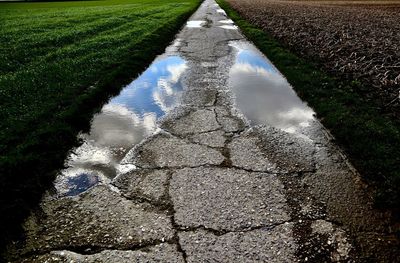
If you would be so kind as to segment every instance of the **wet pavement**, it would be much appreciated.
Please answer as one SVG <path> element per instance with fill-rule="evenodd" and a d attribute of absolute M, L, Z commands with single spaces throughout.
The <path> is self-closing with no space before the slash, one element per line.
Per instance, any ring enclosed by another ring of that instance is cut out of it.
<path fill-rule="evenodd" d="M 117 173 L 132 169 L 134 167 L 120 165 L 120 161 L 133 146 L 157 130 L 157 121 L 177 105 L 183 88 L 181 78 L 187 68 L 185 60 L 178 56 L 164 54 L 159 57 L 134 81 L 122 89 L 119 95 L 113 98 L 102 108 L 101 112 L 95 115 L 92 120 L 90 133 L 79 135 L 84 142 L 79 148 L 72 151 L 66 163 L 67 168 L 61 172 L 55 182 L 55 187 L 59 196 L 70 195 L 76 195 L 99 183 L 109 184 L 111 179 L 115 177 Z"/>
<path fill-rule="evenodd" d="M 387 216 L 373 209 L 371 196 L 355 170 L 335 144 L 334 140 L 314 116 L 313 110 L 300 100 L 286 80 L 265 56 L 246 40 L 239 30 L 213 0 L 206 0 L 191 18 L 165 53 L 154 61 L 147 70 L 106 104 L 100 113 L 94 116 L 90 133 L 81 135 L 84 144 L 72 152 L 66 163 L 67 167 L 55 180 L 55 190 L 45 195 L 40 206 L 25 223 L 26 239 L 13 244 L 9 249 L 10 258 L 16 262 L 364 262 L 395 262 L 396 242 Z"/>

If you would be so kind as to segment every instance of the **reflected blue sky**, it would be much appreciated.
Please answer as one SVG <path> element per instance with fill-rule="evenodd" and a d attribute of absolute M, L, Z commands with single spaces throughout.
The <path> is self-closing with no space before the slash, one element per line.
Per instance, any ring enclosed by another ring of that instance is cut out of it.
<path fill-rule="evenodd" d="M 254 125 L 261 124 L 265 124 L 293 133 L 300 133 L 300 130 L 309 126 L 311 120 L 313 120 L 314 111 L 301 101 L 288 82 L 279 72 L 268 59 L 267 59 L 248 42 L 235 42 L 230 45 L 235 48 L 237 52 L 235 62 L 230 71 L 229 84 L 235 94 L 237 105 L 250 121 Z"/>
<path fill-rule="evenodd" d="M 263 57 L 256 53 L 255 51 L 243 49 L 240 49 L 237 55 L 235 63 L 238 64 L 246 64 L 251 66 L 252 67 L 256 68 L 258 67 L 275 74 L 279 74 L 279 73 L 272 64 Z"/>
<path fill-rule="evenodd" d="M 147 70 L 134 81 L 122 90 L 118 96 L 110 100 L 109 104 L 117 104 L 123 106 L 142 117 L 146 113 L 153 112 L 158 118 L 164 115 L 167 110 L 174 106 L 177 92 L 182 91 L 182 85 L 179 80 L 180 76 L 186 68 L 185 60 L 177 56 L 171 56 L 154 62 Z"/>
<path fill-rule="evenodd" d="M 67 181 L 70 186 L 71 186 L 64 195 L 68 196 L 73 196 L 78 194 L 86 190 L 97 184 L 99 179 L 94 175 L 85 173 L 82 173 L 77 176 L 68 178 Z"/>
<path fill-rule="evenodd" d="M 83 140 L 83 144 L 74 150 L 66 161 L 67 168 L 62 171 L 54 183 L 59 195 L 76 195 L 85 191 L 97 183 L 107 182 L 114 177 L 120 168 L 119 162 L 132 147 L 157 129 L 157 120 L 176 106 L 183 88 L 181 78 L 187 67 L 185 60 L 177 56 L 164 56 L 157 59 L 134 81 L 122 89 L 119 95 L 113 98 L 102 108 L 101 112 L 93 116 L 90 132 L 80 136 Z"/>

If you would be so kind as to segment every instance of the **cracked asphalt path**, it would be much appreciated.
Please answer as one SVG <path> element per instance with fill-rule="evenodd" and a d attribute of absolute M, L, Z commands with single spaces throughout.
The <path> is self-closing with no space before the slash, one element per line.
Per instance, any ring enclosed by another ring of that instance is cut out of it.
<path fill-rule="evenodd" d="M 394 262 L 396 245 L 387 216 L 372 209 L 372 201 L 358 175 L 317 120 L 306 131 L 307 139 L 265 125 L 251 126 L 246 118 L 235 105 L 234 96 L 228 85 L 229 70 L 234 62 L 235 50 L 229 45 L 231 41 L 246 41 L 243 35 L 233 25 L 225 26 L 226 15 L 213 0 L 206 0 L 190 20 L 201 21 L 199 27 L 186 27 L 178 34 L 176 43 L 166 51 L 186 59 L 189 70 L 185 73 L 184 88 L 180 104 L 161 121 L 159 131 L 134 147 L 122 160 L 122 164 L 135 165 L 136 169 L 118 175 L 110 185 L 98 185 L 77 196 L 54 198 L 50 195 L 44 197 L 40 208 L 25 222 L 26 240 L 11 245 L 9 252 L 15 262 L 303 262 L 364 262 L 368 260 L 383 262 Z"/>

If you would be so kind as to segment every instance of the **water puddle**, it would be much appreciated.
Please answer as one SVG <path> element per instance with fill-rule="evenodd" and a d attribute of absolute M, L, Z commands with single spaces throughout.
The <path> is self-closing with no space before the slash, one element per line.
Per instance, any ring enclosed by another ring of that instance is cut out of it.
<path fill-rule="evenodd" d="M 233 20 L 229 19 L 225 19 L 223 20 L 222 20 L 217 21 L 223 25 L 219 25 L 220 28 L 231 30 L 236 30 L 239 28 L 235 25 L 234 24 Z"/>
<path fill-rule="evenodd" d="M 218 21 L 219 23 L 226 24 L 233 24 L 234 23 L 233 20 L 229 19 L 226 19 Z"/>
<path fill-rule="evenodd" d="M 221 28 L 231 30 L 236 30 L 239 28 L 235 25 L 220 25 L 222 26 L 218 26 Z"/>
<path fill-rule="evenodd" d="M 229 84 L 236 96 L 236 103 L 241 110 L 247 117 L 251 121 L 252 125 L 265 124 L 272 126 L 290 133 L 295 133 L 301 135 L 303 129 L 309 126 L 314 117 L 314 111 L 303 102 L 302 102 L 290 85 L 280 72 L 276 69 L 270 61 L 266 58 L 252 45 L 246 42 L 233 42 L 229 44 L 237 50 L 236 60 L 230 71 Z"/>
<path fill-rule="evenodd" d="M 187 26 L 189 28 L 201 28 L 205 23 L 206 25 L 206 21 L 202 20 L 194 20 L 190 21 L 187 21 L 186 27 Z"/>
<path fill-rule="evenodd" d="M 132 165 L 120 166 L 119 162 L 129 150 L 147 136 L 155 132 L 157 128 L 157 120 L 175 107 L 179 99 L 179 95 L 183 88 L 181 78 L 187 67 L 185 60 L 177 56 L 160 56 L 151 64 L 149 68 L 130 84 L 123 88 L 119 95 L 113 98 L 102 108 L 101 112 L 95 115 L 92 120 L 90 132 L 86 134 L 80 134 L 83 144 L 72 152 L 66 162 L 67 168 L 62 171 L 55 181 L 56 190 L 60 196 L 69 196 L 78 194 L 99 183 L 109 182 L 118 172 L 126 171 L 136 168 Z"/>

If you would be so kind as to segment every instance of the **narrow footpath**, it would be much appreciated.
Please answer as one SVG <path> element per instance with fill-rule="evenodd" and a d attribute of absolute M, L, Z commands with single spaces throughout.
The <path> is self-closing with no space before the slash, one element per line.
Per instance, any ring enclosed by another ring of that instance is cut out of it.
<path fill-rule="evenodd" d="M 314 117 L 313 111 L 300 100 L 273 66 L 262 66 L 269 61 L 253 46 L 213 0 L 206 0 L 188 22 L 163 56 L 185 62 L 178 70 L 168 68 L 172 75 L 171 82 L 178 83 L 173 74 L 179 75 L 180 91 L 176 97 L 178 102 L 152 125 L 153 131 L 142 138 L 118 160 L 118 167 L 106 183 L 96 179 L 91 187 L 75 194 L 60 196 L 53 193 L 46 194 L 39 209 L 25 222 L 26 240 L 15 242 L 9 249 L 10 257 L 17 262 L 215 262 L 396 262 L 397 245 L 387 216 L 372 208 L 372 199 L 356 171 L 341 152 L 330 135 Z M 270 77 L 271 84 L 283 82 L 291 99 L 281 99 L 283 89 L 270 94 L 255 93 L 251 88 L 259 74 Z M 285 108 L 289 100 L 297 106 L 292 110 L 272 116 L 275 110 Z M 175 91 L 164 82 L 164 93 L 171 95 Z M 251 63 L 247 60 L 254 53 L 262 59 L 253 58 Z M 266 112 L 257 112 L 264 104 Z M 290 125 L 281 122 L 286 118 Z"/>

